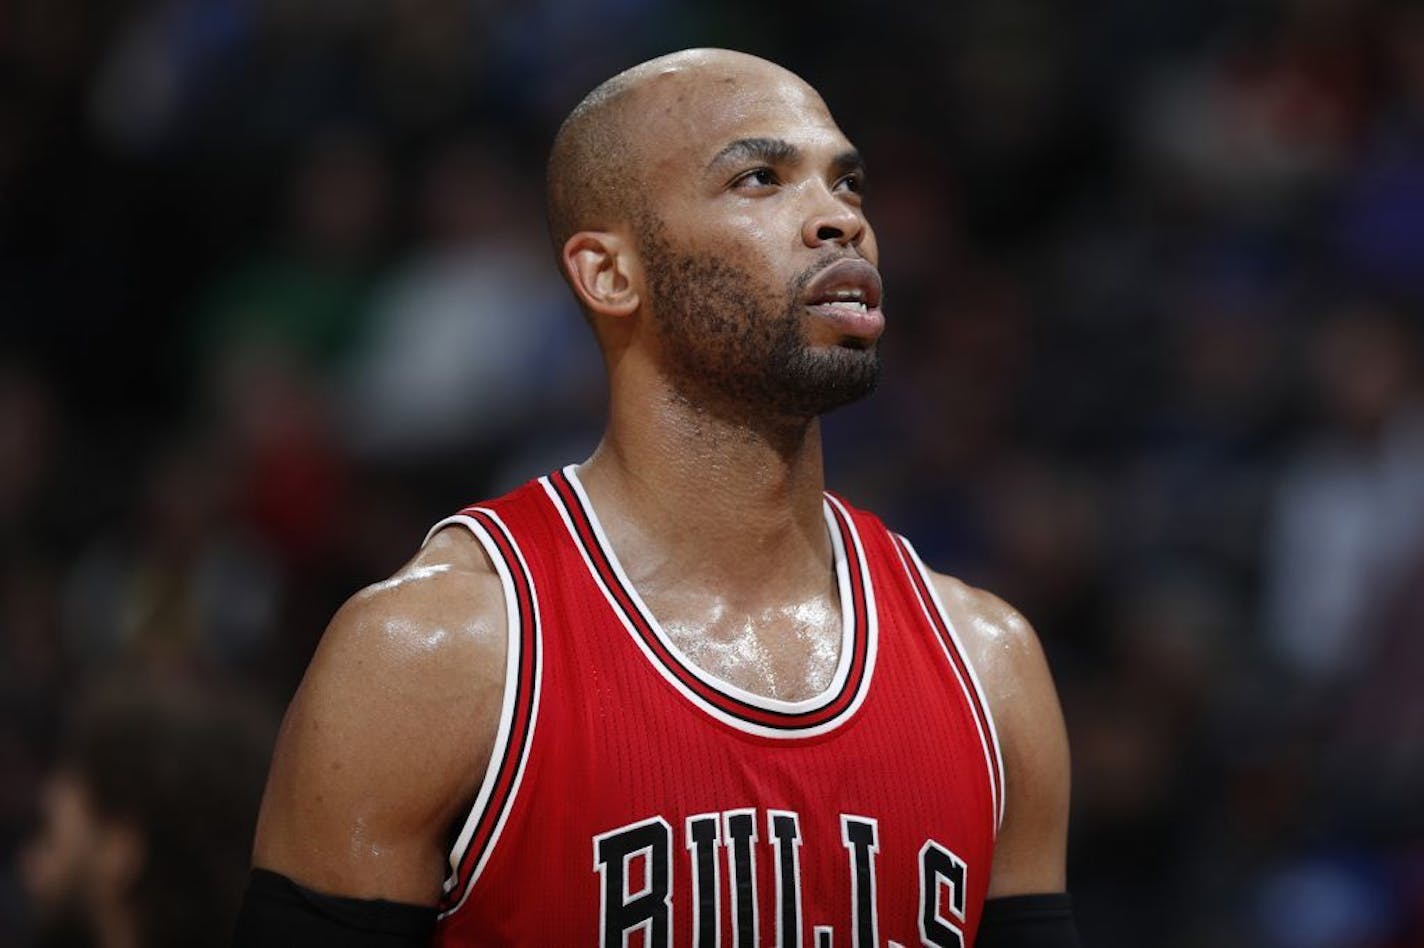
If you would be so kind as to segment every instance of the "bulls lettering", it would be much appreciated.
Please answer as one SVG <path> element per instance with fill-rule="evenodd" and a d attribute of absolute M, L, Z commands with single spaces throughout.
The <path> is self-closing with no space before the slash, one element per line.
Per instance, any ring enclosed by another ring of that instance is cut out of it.
<path fill-rule="evenodd" d="M 852 927 L 854 948 L 878 948 L 878 925 L 875 872 L 875 855 L 878 851 L 878 828 L 875 820 L 864 817 L 841 815 L 842 842 L 849 852 L 852 883 Z"/>
<path fill-rule="evenodd" d="M 921 905 L 920 934 L 923 945 L 938 948 L 963 948 L 964 942 L 962 931 L 965 908 L 965 889 L 967 870 L 965 863 L 948 850 L 932 841 L 927 841 L 920 851 L 920 901 Z M 952 919 L 942 917 L 939 910 L 941 889 L 948 889 L 947 901 Z"/>
<path fill-rule="evenodd" d="M 727 811 L 725 815 L 725 828 L 732 885 L 734 944 L 735 948 L 756 948 L 759 942 L 758 931 L 755 856 L 756 828 L 755 809 Z"/>
<path fill-rule="evenodd" d="M 690 913 L 693 948 L 723 948 L 723 896 L 726 892 L 731 948 L 753 948 L 761 944 L 757 860 L 770 858 L 775 891 L 773 924 L 777 948 L 806 948 L 807 926 L 803 911 L 802 847 L 806 845 L 800 815 L 788 810 L 766 810 L 763 824 L 755 808 L 742 808 L 691 815 L 684 820 L 682 847 L 685 851 L 691 891 L 676 896 Z M 594 837 L 594 868 L 600 878 L 600 948 L 626 948 L 633 933 L 641 931 L 645 948 L 666 948 L 674 940 L 673 830 L 665 819 L 657 815 Z M 878 820 L 868 816 L 843 814 L 838 817 L 850 898 L 841 921 L 813 918 L 809 948 L 831 948 L 838 940 L 849 948 L 882 948 L 877 888 L 877 858 L 881 851 Z M 933 840 L 927 840 L 918 852 L 919 942 L 928 948 L 964 948 L 968 867 L 963 859 Z M 765 840 L 759 836 L 759 826 L 765 825 Z"/>
<path fill-rule="evenodd" d="M 801 844 L 799 821 L 796 812 L 773 810 L 767 814 L 769 836 L 774 846 L 777 917 L 777 948 L 801 948 L 800 928 L 801 902 L 799 863 L 799 848 Z"/>
<path fill-rule="evenodd" d="M 721 840 L 719 813 L 708 813 L 687 818 L 686 845 L 692 856 L 693 905 L 694 948 L 717 948 L 720 944 L 720 864 L 717 850 Z"/>
<path fill-rule="evenodd" d="M 602 948 L 625 945 L 631 932 L 644 929 L 644 944 L 651 948 L 666 948 L 671 944 L 672 908 L 671 827 L 660 817 L 654 817 L 597 836 L 594 841 L 595 867 L 602 879 L 600 942 Z M 633 880 L 633 864 L 641 857 L 641 879 Z"/>

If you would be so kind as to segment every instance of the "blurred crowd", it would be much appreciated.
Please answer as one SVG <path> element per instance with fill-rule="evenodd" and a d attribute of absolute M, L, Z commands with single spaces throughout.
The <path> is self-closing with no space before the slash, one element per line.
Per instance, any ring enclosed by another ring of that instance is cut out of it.
<path fill-rule="evenodd" d="M 1055 668 L 1075 754 L 1070 876 L 1086 945 L 1240 948 L 1421 948 L 1424 927 L 1424 5 L 1356 0 L 1137 0 L 758 4 L 737 0 L 14 0 L 0 8 L 0 855 L 0 942 L 45 943 L 43 891 L 93 889 L 55 869 L 56 813 L 78 780 L 96 813 L 144 825 L 144 807 L 105 811 L 91 706 L 177 689 L 218 709 L 205 716 L 174 700 L 137 711 L 206 723 L 230 766 L 264 758 L 276 720 L 334 607 L 409 558 L 428 525 L 453 509 L 587 454 L 597 441 L 604 393 L 594 345 L 553 267 L 542 218 L 542 162 L 556 122 L 595 82 L 636 61 L 686 45 L 729 45 L 778 60 L 816 84 L 870 164 L 866 208 L 880 235 L 889 319 L 880 392 L 826 420 L 829 483 L 912 538 L 932 565 L 998 592 L 1035 623 Z M 133 757 L 193 762 L 163 812 L 232 829 L 204 848 L 242 868 L 256 800 L 154 725 L 124 731 Z M 191 900 L 229 906 L 230 876 L 216 870 Z"/>

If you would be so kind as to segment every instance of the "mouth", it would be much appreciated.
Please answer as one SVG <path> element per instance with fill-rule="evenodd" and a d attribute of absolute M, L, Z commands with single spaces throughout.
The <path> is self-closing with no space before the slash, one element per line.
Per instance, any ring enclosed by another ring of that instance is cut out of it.
<path fill-rule="evenodd" d="M 803 296 L 803 303 L 812 314 L 831 323 L 843 335 L 842 344 L 864 349 L 874 342 L 884 330 L 884 317 L 881 311 L 882 285 L 878 271 L 867 261 L 856 258 L 845 258 L 822 270 L 808 285 Z"/>

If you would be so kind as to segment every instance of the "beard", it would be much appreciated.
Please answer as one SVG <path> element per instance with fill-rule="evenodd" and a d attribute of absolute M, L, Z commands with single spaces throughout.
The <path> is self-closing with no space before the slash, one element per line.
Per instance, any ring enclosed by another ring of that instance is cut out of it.
<path fill-rule="evenodd" d="M 805 340 L 803 290 L 817 273 L 845 255 L 835 253 L 811 267 L 785 288 L 773 287 L 727 259 L 685 252 L 672 246 L 660 221 L 645 216 L 639 227 L 639 246 L 656 309 L 656 330 L 661 344 L 663 369 L 680 398 L 692 405 L 740 423 L 771 420 L 802 422 L 866 396 L 877 386 L 880 362 L 874 344 L 863 349 L 844 346 L 813 347 Z"/>

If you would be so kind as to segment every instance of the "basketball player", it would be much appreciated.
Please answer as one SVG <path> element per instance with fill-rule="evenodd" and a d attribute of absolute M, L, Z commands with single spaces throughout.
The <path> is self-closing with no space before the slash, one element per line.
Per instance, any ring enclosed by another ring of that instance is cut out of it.
<path fill-rule="evenodd" d="M 605 437 L 592 457 L 437 524 L 417 556 L 393 577 L 358 594 L 334 617 L 286 718 L 268 782 L 239 942 L 245 945 L 764 945 L 857 948 L 912 945 L 1041 948 L 1076 945 L 1064 882 L 1069 759 L 1061 716 L 1042 652 L 1025 620 L 996 598 L 926 569 L 907 541 L 824 489 L 819 414 L 867 394 L 876 382 L 882 318 L 877 244 L 862 207 L 863 164 L 813 88 L 779 66 L 736 52 L 694 49 L 650 61 L 604 82 L 572 112 L 557 135 L 548 168 L 549 214 L 560 265 L 602 346 L 612 393 Z"/>

